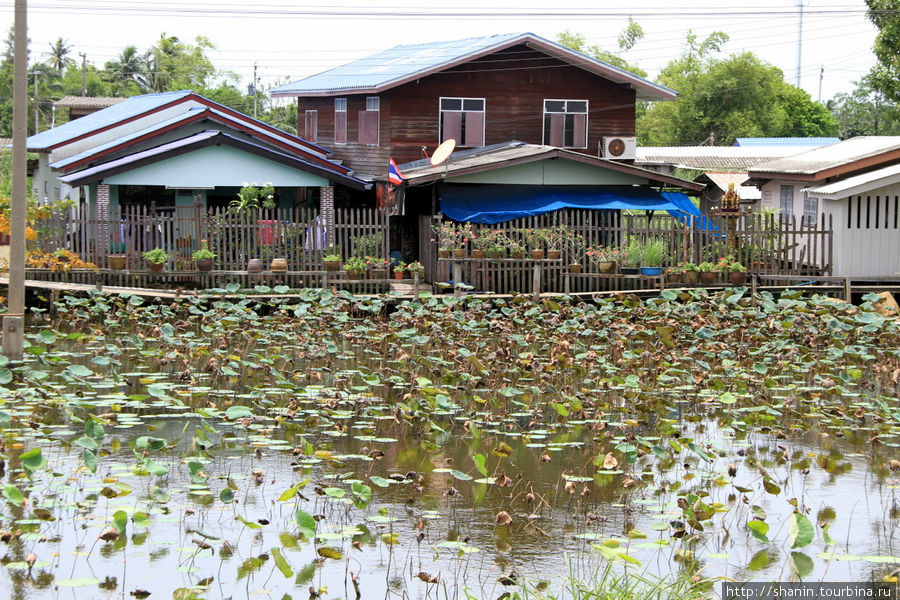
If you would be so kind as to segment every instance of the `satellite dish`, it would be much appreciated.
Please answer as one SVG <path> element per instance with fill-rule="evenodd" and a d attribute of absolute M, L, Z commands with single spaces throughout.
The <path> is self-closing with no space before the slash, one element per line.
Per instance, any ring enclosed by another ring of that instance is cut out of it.
<path fill-rule="evenodd" d="M 429 160 L 432 166 L 437 166 L 446 161 L 450 156 L 455 148 L 456 142 L 454 139 L 447 139 L 436 148 Z"/>

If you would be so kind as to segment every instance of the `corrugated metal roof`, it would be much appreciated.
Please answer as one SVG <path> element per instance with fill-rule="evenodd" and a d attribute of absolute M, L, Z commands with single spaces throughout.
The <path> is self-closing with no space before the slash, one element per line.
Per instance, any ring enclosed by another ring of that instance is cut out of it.
<path fill-rule="evenodd" d="M 702 189 L 702 185 L 639 167 L 602 158 L 562 149 L 552 146 L 527 144 L 518 140 L 494 145 L 454 152 L 448 160 L 434 168 L 427 159 L 399 165 L 401 171 L 410 184 L 424 183 L 472 171 L 502 168 L 510 163 L 518 163 L 545 158 L 561 158 L 594 164 L 600 168 L 609 168 L 648 179 L 655 184 L 681 186 L 687 189 L 697 190 Z"/>
<path fill-rule="evenodd" d="M 834 144 L 840 142 L 840 138 L 836 137 L 745 137 L 736 139 L 734 146 L 796 146 L 807 147 L 811 146 L 816 147 Z"/>
<path fill-rule="evenodd" d="M 91 148 L 80 153 L 52 163 L 48 166 L 55 169 L 62 169 L 69 165 L 89 158 L 104 151 L 129 142 L 191 118 L 204 112 L 214 115 L 227 122 L 235 122 L 234 118 L 216 109 L 203 106 L 190 106 L 185 112 L 167 120 L 159 122 L 139 131 L 121 137 L 104 144 Z M 318 153 L 306 146 L 297 142 L 297 137 L 284 131 L 284 136 L 279 136 L 254 124 L 252 118 L 248 117 L 248 121 L 241 120 L 239 123 L 264 136 L 277 138 L 282 142 L 295 148 L 303 154 L 311 154 L 327 160 L 325 153 Z"/>
<path fill-rule="evenodd" d="M 752 177 L 756 173 L 770 173 L 808 175 L 812 175 L 825 170 L 843 166 L 858 161 L 896 150 L 900 150 L 900 136 L 858 136 L 833 145 L 821 147 L 786 158 L 758 164 L 749 170 Z"/>
<path fill-rule="evenodd" d="M 122 97 L 100 97 L 78 96 L 66 96 L 53 103 L 53 107 L 58 108 L 93 108 L 102 109 L 125 101 L 128 98 Z"/>
<path fill-rule="evenodd" d="M 666 147 L 640 146 L 636 149 L 636 165 L 665 165 L 702 170 L 746 171 L 751 166 L 778 158 L 804 152 L 803 148 L 784 146 L 762 146 L 750 147 L 728 146 L 688 146 Z"/>
<path fill-rule="evenodd" d="M 856 194 L 860 194 L 900 182 L 900 163 L 888 167 L 833 182 L 826 185 L 808 188 L 804 190 L 811 195 L 828 199 L 842 199 Z"/>
<path fill-rule="evenodd" d="M 121 122 L 179 99 L 192 94 L 190 90 L 178 91 L 144 95 L 131 97 L 124 101 L 104 109 L 66 123 L 58 127 L 33 135 L 27 139 L 27 148 L 32 151 L 44 150 L 102 128 Z"/>
<path fill-rule="evenodd" d="M 757 200 L 761 199 L 761 190 L 753 186 L 742 186 L 741 184 L 750 177 L 746 171 L 736 172 L 709 171 L 702 174 L 696 181 L 701 181 L 704 177 L 708 179 L 717 187 L 724 192 L 728 190 L 729 183 L 733 183 L 740 198 L 744 200 Z"/>
<path fill-rule="evenodd" d="M 414 79 L 516 44 L 525 43 L 537 49 L 619 83 L 626 83 L 635 87 L 639 99 L 654 100 L 675 98 L 677 92 L 604 62 L 530 33 L 514 33 L 458 40 L 401 45 L 273 89 L 269 92 L 274 96 L 296 96 L 378 92 Z"/>

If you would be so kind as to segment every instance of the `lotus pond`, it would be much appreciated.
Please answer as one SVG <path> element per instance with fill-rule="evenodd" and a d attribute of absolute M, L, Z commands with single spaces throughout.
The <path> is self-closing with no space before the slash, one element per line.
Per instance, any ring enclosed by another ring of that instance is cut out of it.
<path fill-rule="evenodd" d="M 900 483 L 900 322 L 879 315 L 871 295 L 860 307 L 794 292 L 751 299 L 739 288 L 717 294 L 668 292 L 650 301 L 628 296 L 588 304 L 565 298 L 534 304 L 522 298 L 489 301 L 431 298 L 393 305 L 315 289 L 290 300 L 188 298 L 169 304 L 149 304 L 135 296 L 67 297 L 54 314 L 36 313 L 28 330 L 25 362 L 0 364 L 0 444 L 4 463 L 0 483 L 0 596 L 14 598 L 339 598 L 373 597 L 496 598 L 507 592 L 566 598 L 562 585 L 611 565 L 620 572 L 699 579 L 892 580 L 900 563 L 898 487 Z"/>

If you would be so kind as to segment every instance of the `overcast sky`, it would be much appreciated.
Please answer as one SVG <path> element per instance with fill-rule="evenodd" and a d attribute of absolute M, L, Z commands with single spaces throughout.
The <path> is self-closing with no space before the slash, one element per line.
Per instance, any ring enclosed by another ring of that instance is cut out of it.
<path fill-rule="evenodd" d="M 625 58 L 649 72 L 652 80 L 669 60 L 681 53 L 688 29 L 702 37 L 715 29 L 728 33 L 731 39 L 725 48 L 726 54 L 748 50 L 782 69 L 789 83 L 796 81 L 799 0 L 635 0 L 615 2 L 604 0 L 560 0 L 556 2 L 529 0 L 458 0 L 451 2 L 432 0 L 368 2 L 364 0 L 264 0 L 255 4 L 232 0 L 28 0 L 28 20 L 32 54 L 44 60 L 51 43 L 60 36 L 72 46 L 74 54 L 86 53 L 88 62 L 101 66 L 131 43 L 145 51 L 164 33 L 192 42 L 197 35 L 207 36 L 218 48 L 208 53 L 217 68 L 234 71 L 248 84 L 256 62 L 262 86 L 303 77 L 395 45 L 514 32 L 531 32 L 554 41 L 564 29 L 584 34 L 589 43 L 615 50 L 617 37 L 631 15 L 645 30 L 646 36 Z M 849 92 L 875 61 L 871 51 L 875 30 L 865 17 L 864 0 L 803 0 L 801 84 L 815 99 L 819 99 L 820 69 L 824 66 L 821 96 L 824 101 L 839 92 Z M 0 17 L 5 31 L 13 22 L 13 0 L 1 0 Z"/>

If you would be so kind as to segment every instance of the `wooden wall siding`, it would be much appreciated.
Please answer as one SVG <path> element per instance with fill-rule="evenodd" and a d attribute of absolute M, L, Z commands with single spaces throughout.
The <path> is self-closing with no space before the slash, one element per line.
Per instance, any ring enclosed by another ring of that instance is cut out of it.
<path fill-rule="evenodd" d="M 299 98 L 298 103 L 298 119 L 307 110 L 318 110 L 318 143 L 334 151 L 332 157 L 343 162 L 357 174 L 385 174 L 389 155 L 400 163 L 421 159 L 423 145 L 431 152 L 439 143 L 439 97 L 485 98 L 484 144 L 489 145 L 515 139 L 534 144 L 543 144 L 543 100 L 548 99 L 570 99 L 589 100 L 589 110 L 586 148 L 577 151 L 596 156 L 601 137 L 617 135 L 633 136 L 635 132 L 635 94 L 633 90 L 532 50 L 521 45 L 394 88 L 381 94 L 379 147 L 359 145 L 357 113 L 365 110 L 366 95 L 336 95 L 348 99 L 347 144 L 334 144 L 334 97 L 318 98 Z"/>

